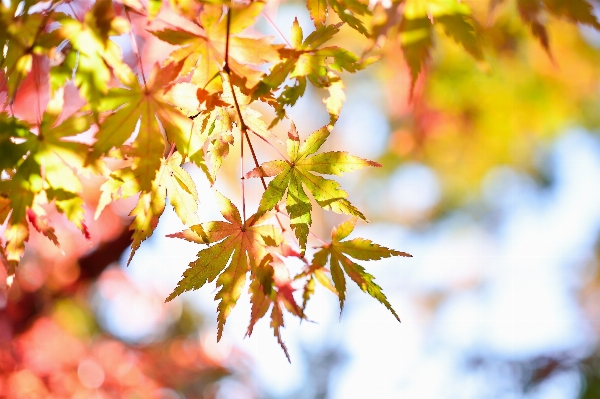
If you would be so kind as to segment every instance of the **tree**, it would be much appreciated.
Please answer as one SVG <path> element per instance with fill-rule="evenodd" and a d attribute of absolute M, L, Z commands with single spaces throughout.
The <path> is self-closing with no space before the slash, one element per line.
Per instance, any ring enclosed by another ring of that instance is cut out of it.
<path fill-rule="evenodd" d="M 0 256 L 11 279 L 23 255 L 31 226 L 60 247 L 57 234 L 46 215 L 53 207 L 90 239 L 85 219 L 82 176 L 104 176 L 95 217 L 111 202 L 137 196 L 137 203 L 131 210 L 131 259 L 144 240 L 151 236 L 168 201 L 187 229 L 169 236 L 196 243 L 202 247 L 168 300 L 217 280 L 218 338 L 249 277 L 252 307 L 248 336 L 256 322 L 270 311 L 271 328 L 287 356 L 281 336 L 284 309 L 302 320 L 317 281 L 336 294 L 343 309 L 348 277 L 400 319 L 370 273 L 357 262 L 410 254 L 386 248 L 363 238 L 347 239 L 358 220 L 368 221 L 337 182 L 320 175 L 338 175 L 379 164 L 341 151 L 318 152 L 337 122 L 345 99 L 343 73 L 360 71 L 376 61 L 390 45 L 401 48 L 411 79 L 407 94 L 417 105 L 436 39 L 442 31 L 476 61 L 485 63 L 484 49 L 504 45 L 502 37 L 491 36 L 475 16 L 479 7 L 455 0 L 408 0 L 370 5 L 360 0 L 308 0 L 306 6 L 314 23 L 314 30 L 306 36 L 297 20 L 292 24 L 289 43 L 277 44 L 264 35 L 247 35 L 263 11 L 264 2 L 179 1 L 142 3 L 137 0 L 101 0 L 88 4 L 80 1 L 14 2 L 0 5 L 0 40 L 5 44 L 0 69 L 2 111 L 0 115 L 0 222 L 6 224 Z M 241 165 L 241 211 L 231 200 L 214 190 L 224 221 L 201 222 L 197 215 L 199 197 L 188 168 L 197 167 L 213 185 L 232 148 L 238 148 Z M 552 61 L 554 57 L 544 20 L 547 14 L 600 29 L 591 4 L 584 0 L 515 1 L 521 18 Z M 327 91 L 323 103 L 330 117 L 326 125 L 312 133 L 299 132 L 290 120 L 284 155 L 278 148 L 281 143 L 273 131 L 310 86 Z M 314 206 L 351 217 L 332 230 L 331 240 L 324 240 L 310 231 Z M 246 179 L 259 179 L 264 191 L 256 212 L 246 212 Z M 336 43 L 342 28 L 364 38 L 362 56 Z M 147 45 L 168 47 L 168 56 L 156 63 L 139 52 L 140 39 Z M 277 149 L 282 158 L 260 163 L 254 146 L 258 139 Z M 305 268 L 292 278 L 284 261 L 291 257 L 301 260 Z M 319 249 L 310 259 L 306 252 L 310 239 Z M 491 18 L 503 1 L 492 0 L 488 13 Z M 254 167 L 245 169 L 245 149 L 249 150 Z M 119 42 L 129 34 L 130 44 L 118 46 Z M 259 104 L 271 111 L 258 111 Z"/>

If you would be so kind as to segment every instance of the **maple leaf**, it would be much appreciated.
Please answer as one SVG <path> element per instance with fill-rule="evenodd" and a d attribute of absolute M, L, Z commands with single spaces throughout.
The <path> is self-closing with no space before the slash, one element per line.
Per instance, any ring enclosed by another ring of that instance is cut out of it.
<path fill-rule="evenodd" d="M 319 282 L 324 287 L 337 296 L 339 296 L 338 292 L 332 282 L 328 275 L 328 270 L 323 267 L 318 266 L 314 267 L 309 267 L 308 270 L 297 275 L 293 280 L 297 280 L 306 277 L 308 277 L 304 285 L 303 292 L 303 302 L 301 308 L 304 313 L 308 303 L 315 291 L 315 282 Z"/>
<path fill-rule="evenodd" d="M 123 62 L 120 47 L 114 42 L 109 40 L 109 36 L 120 35 L 129 31 L 129 23 L 123 18 L 116 16 L 111 0 L 100 0 L 95 2 L 92 8 L 85 14 L 83 22 L 64 14 L 56 18 L 62 25 L 57 32 L 63 37 L 68 39 L 73 50 L 65 51 L 63 61 L 50 70 L 51 84 L 53 91 L 64 85 L 66 81 L 74 77 L 74 83 L 80 90 L 82 96 L 86 98 L 94 110 L 98 108 L 103 97 L 107 95 L 109 89 L 108 85 L 114 73 L 120 80 L 126 82 L 131 80 L 131 72 L 128 66 Z"/>
<path fill-rule="evenodd" d="M 0 113 L 0 154 L 3 154 L 0 158 L 0 171 L 7 170 L 11 170 L 15 168 L 17 164 L 27 152 L 27 148 L 23 143 L 15 142 L 18 139 L 25 139 L 30 133 L 29 125 L 25 122 L 13 117 Z"/>
<path fill-rule="evenodd" d="M 199 167 L 206 167 L 205 160 L 210 161 L 210 170 L 206 169 L 205 172 L 212 185 L 216 179 L 216 176 L 223 162 L 227 158 L 230 148 L 234 143 L 235 137 L 239 137 L 241 133 L 239 128 L 242 124 L 238 115 L 230 85 L 228 84 L 223 87 L 223 92 L 219 97 L 212 110 L 202 111 L 194 117 L 194 128 L 202 144 L 208 143 L 206 147 L 206 156 L 200 160 L 190 157 Z M 233 86 L 243 123 L 251 132 L 265 140 L 279 141 L 275 135 L 268 129 L 266 123 L 261 119 L 262 114 L 249 106 L 252 101 L 250 97 L 243 94 L 237 86 Z M 223 74 L 223 82 L 229 82 L 227 74 Z M 238 118 L 237 126 L 234 122 Z"/>
<path fill-rule="evenodd" d="M 192 134 L 192 121 L 169 103 L 168 92 L 182 67 L 182 63 L 170 64 L 164 68 L 154 67 L 145 85 L 141 85 L 134 77 L 126 83 L 127 88 L 111 89 L 104 100 L 103 107 L 117 110 L 104 119 L 95 136 L 97 140 L 93 146 L 93 152 L 89 155 L 90 160 L 96 159 L 107 153 L 113 148 L 120 148 L 137 129 L 137 135 L 132 145 L 133 170 L 138 177 L 140 190 L 150 192 L 157 172 L 160 168 L 166 145 L 161 129 L 163 129 L 168 140 L 175 143 L 179 152 L 185 157 L 190 156 L 201 150 L 202 144 L 199 138 Z"/>
<path fill-rule="evenodd" d="M 333 229 L 331 234 L 332 242 L 323 246 L 314 256 L 312 264 L 307 274 L 311 274 L 315 271 L 320 270 L 326 266 L 329 259 L 329 268 L 333 282 L 339 298 L 341 312 L 344 305 L 346 289 L 346 279 L 344 273 L 362 289 L 389 309 L 398 321 L 401 320 L 383 293 L 381 287 L 374 283 L 374 277 L 365 271 L 364 267 L 355 263 L 351 258 L 359 260 L 377 260 L 394 256 L 412 257 L 412 255 L 384 247 L 365 239 L 359 238 L 343 241 L 354 229 L 358 218 L 352 218 Z"/>
<path fill-rule="evenodd" d="M 0 59 L 0 92 L 7 90 L 7 100 L 12 101 L 21 82 L 31 72 L 35 56 L 49 55 L 53 48 L 60 44 L 64 39 L 57 31 L 47 32 L 48 25 L 53 22 L 58 13 L 55 14 L 52 10 L 44 13 L 36 13 L 29 15 L 23 15 L 15 16 L 14 12 L 10 14 L 3 3 L 0 7 L 0 43 L 10 43 L 10 46 L 6 46 L 3 55 Z"/>
<path fill-rule="evenodd" d="M 589 25 L 596 29 L 600 29 L 600 24 L 594 14 L 592 5 L 587 0 L 573 0 L 569 1 L 551 0 L 532 1 L 530 0 L 517 0 L 517 6 L 522 20 L 529 25 L 532 33 L 538 40 L 551 59 L 553 58 L 550 47 L 549 36 L 545 23 L 547 12 L 559 18 L 564 18 L 570 20 L 571 22 Z M 492 9 L 500 3 L 504 0 L 497 0 L 489 6 Z"/>
<path fill-rule="evenodd" d="M 10 213 L 11 209 L 10 204 L 10 200 L 6 197 L 2 195 L 0 195 L 0 225 L 4 223 Z"/>
<path fill-rule="evenodd" d="M 255 86 L 260 80 L 264 73 L 254 68 L 264 64 L 279 61 L 278 49 L 283 46 L 271 44 L 272 39 L 266 38 L 254 39 L 235 35 L 252 25 L 264 6 L 263 2 L 257 1 L 245 6 L 234 5 L 230 10 L 231 14 L 229 29 L 227 25 L 227 18 L 222 17 L 223 6 L 205 4 L 197 22 L 203 27 L 204 32 L 193 32 L 179 28 L 151 32 L 161 40 L 180 47 L 171 53 L 166 62 L 185 62 L 181 72 L 182 76 L 192 72 L 191 82 L 203 89 L 213 92 L 221 91 L 221 84 L 215 78 L 222 69 L 225 61 L 226 46 L 228 42 L 228 66 L 230 71 L 242 80 L 246 80 L 248 88 Z M 227 41 L 227 34 L 228 30 L 230 35 Z"/>
<path fill-rule="evenodd" d="M 525 0 L 517 0 L 517 5 L 521 18 L 525 23 L 529 24 L 532 34 L 537 38 L 544 49 L 551 58 L 552 56 L 549 44 L 549 38 L 547 30 L 543 22 L 543 12 L 545 11 L 542 3 Z"/>
<path fill-rule="evenodd" d="M 49 200 L 54 200 L 57 209 L 81 230 L 84 235 L 88 235 L 87 228 L 84 221 L 84 202 L 80 194 L 83 188 L 78 174 L 84 173 L 99 172 L 105 169 L 103 162 L 99 161 L 86 165 L 86 155 L 89 149 L 88 145 L 67 139 L 88 130 L 93 122 L 90 115 L 80 114 L 75 114 L 62 121 L 59 125 L 55 125 L 60 115 L 63 105 L 64 99 L 62 90 L 60 90 L 49 104 L 41 123 L 37 135 L 31 135 L 26 144 L 30 152 L 29 156 L 35 163 L 35 174 L 39 173 L 47 184 L 46 193 Z"/>
<path fill-rule="evenodd" d="M 209 111 L 202 111 L 194 116 L 193 127 L 193 131 L 199 138 L 204 150 L 196 152 L 196 155 L 190 157 L 191 161 L 202 169 L 212 186 L 215 182 L 217 174 L 223 162 L 229 154 L 229 149 L 234 143 L 233 128 L 230 111 L 225 107 L 218 106 Z M 210 160 L 210 167 L 205 163 Z M 223 102 L 227 106 L 228 104 Z"/>
<path fill-rule="evenodd" d="M 137 204 L 129 215 L 135 217 L 129 229 L 134 230 L 131 255 L 128 260 L 128 265 L 143 241 L 150 237 L 156 226 L 160 217 L 165 210 L 167 196 L 175 212 L 183 223 L 189 226 L 196 225 L 200 222 L 197 215 L 198 205 L 198 194 L 194 183 L 189 173 L 181 167 L 183 159 L 181 154 L 175 152 L 168 158 L 162 158 L 161 165 L 149 191 L 142 190 Z M 132 168 L 128 167 L 113 172 L 101 188 L 102 194 L 100 198 L 96 212 L 96 218 L 99 216 L 105 206 L 115 200 L 130 197 L 140 192 L 139 175 Z M 197 228 L 196 233 L 206 241 L 208 240 L 201 228 Z"/>
<path fill-rule="evenodd" d="M 352 52 L 336 46 L 321 47 L 324 43 L 331 39 L 340 29 L 342 23 L 321 26 L 303 40 L 303 32 L 296 18 L 292 26 L 292 35 L 293 49 L 280 49 L 282 61 L 271 68 L 270 74 L 261 81 L 255 90 L 254 97 L 260 99 L 283 84 L 288 77 L 295 80 L 295 85 L 286 85 L 277 98 L 274 105 L 277 116 L 271 123 L 271 127 L 285 117 L 285 107 L 294 105 L 305 92 L 307 79 L 316 87 L 329 90 L 331 96 L 324 101 L 331 116 L 331 126 L 339 116 L 342 103 L 345 99 L 343 82 L 335 72 L 347 71 L 352 73 L 362 69 L 376 60 L 375 56 L 362 60 Z"/>
<path fill-rule="evenodd" d="M 596 29 L 600 30 L 600 24 L 594 12 L 594 8 L 590 2 L 586 0 L 572 0 L 568 1 L 554 0 L 543 0 L 544 4 L 549 12 L 559 17 L 565 18 L 575 23 L 580 23 L 592 26 Z"/>
<path fill-rule="evenodd" d="M 22 144 L 14 144 L 15 153 L 20 154 L 18 168 L 12 180 L 1 182 L 10 185 L 9 196 L 14 203 L 23 201 L 23 190 L 35 195 L 45 189 L 49 199 L 57 199 L 56 204 L 59 210 L 68 211 L 68 207 L 61 202 L 72 200 L 80 207 L 84 204 L 80 196 L 82 185 L 76 173 L 98 171 L 103 169 L 101 161 L 85 166 L 88 146 L 68 139 L 90 129 L 92 120 L 89 115 L 81 114 L 74 114 L 57 124 L 61 113 L 64 101 L 64 95 L 61 89 L 55 95 L 48 105 L 39 125 L 37 134 L 31 133 L 29 129 L 25 130 L 25 125 L 18 122 L 12 122 L 18 129 L 14 131 L 17 137 L 26 139 Z M 66 212 L 66 216 L 79 227 L 83 229 L 83 209 Z M 19 212 L 19 218 L 25 218 L 24 207 L 23 213 Z"/>
<path fill-rule="evenodd" d="M 238 210 L 226 197 L 215 191 L 216 197 L 221 213 L 228 222 L 218 221 L 203 223 L 182 232 L 167 236 L 199 243 L 204 243 L 195 230 L 199 228 L 203 230 L 213 245 L 200 251 L 196 260 L 190 263 L 178 285 L 165 301 L 169 301 L 186 291 L 195 290 L 216 279 L 218 290 L 215 299 L 220 301 L 218 305 L 218 341 L 221 337 L 224 325 L 228 316 L 239 298 L 249 270 L 255 270 L 268 253 L 263 237 L 270 237 L 279 242 L 279 233 L 273 225 L 261 225 L 264 219 L 256 215 L 251 216 L 248 220 L 242 221 Z"/>
<path fill-rule="evenodd" d="M 286 201 L 286 208 L 290 217 L 290 223 L 299 241 L 301 249 L 305 249 L 309 232 L 309 227 L 312 223 L 311 215 L 312 205 L 304 189 L 305 186 L 316 201 L 322 208 L 343 214 L 357 216 L 366 221 L 366 217 L 346 199 L 348 195 L 337 182 L 321 177 L 313 173 L 336 175 L 340 176 L 346 172 L 357 170 L 366 166 L 382 166 L 377 163 L 351 155 L 345 152 L 335 151 L 314 155 L 323 144 L 330 134 L 326 126 L 314 132 L 300 145 L 300 140 L 293 122 L 292 127 L 288 134 L 287 149 L 290 160 L 280 160 L 267 162 L 247 173 L 245 178 L 258 177 L 275 177 L 269 184 L 261 199 L 258 211 L 259 216 L 269 211 L 277 205 L 287 192 Z"/>
<path fill-rule="evenodd" d="M 307 0 L 307 7 L 309 11 L 311 18 L 314 22 L 316 29 L 324 25 L 325 25 L 328 12 L 328 5 L 326 0 Z"/>
<path fill-rule="evenodd" d="M 269 237 L 262 237 L 268 247 L 269 253 L 257 267 L 253 269 L 250 277 L 251 281 L 249 291 L 251 295 L 250 300 L 252 304 L 250 322 L 246 335 L 250 336 L 257 321 L 266 315 L 272 305 L 271 318 L 271 326 L 278 341 L 289 362 L 290 360 L 289 353 L 281 337 L 281 328 L 284 327 L 283 308 L 287 309 L 293 315 L 301 319 L 306 318 L 302 307 L 297 304 L 293 294 L 295 290 L 292 286 L 292 280 L 289 275 L 289 270 L 282 260 L 286 257 L 294 257 L 303 259 L 301 254 L 291 248 L 283 241 L 279 243 Z"/>
<path fill-rule="evenodd" d="M 337 0 L 307 0 L 307 6 L 316 28 L 323 26 L 325 24 L 328 13 L 328 4 L 341 20 L 357 31 L 366 36 L 370 35 L 363 22 L 357 17 L 370 14 L 367 4 L 357 0 L 346 0 L 341 2 Z"/>
<path fill-rule="evenodd" d="M 45 236 L 50 240 L 61 250 L 61 247 L 56 236 L 54 227 L 50 226 L 46 217 L 45 213 L 37 213 L 31 209 L 27 209 L 27 219 L 29 222 L 37 231 Z"/>
<path fill-rule="evenodd" d="M 224 133 L 219 136 L 211 141 L 208 148 L 208 153 L 210 154 L 210 158 L 212 166 L 211 171 L 211 177 L 213 181 L 216 179 L 216 175 L 222 164 L 222 163 L 227 157 L 229 153 L 229 147 L 234 144 L 234 139 L 232 134 L 228 133 Z"/>
<path fill-rule="evenodd" d="M 457 0 L 433 0 L 425 3 L 419 0 L 409 0 L 405 3 L 403 16 L 400 26 L 400 37 L 402 50 L 410 70 L 411 78 L 411 85 L 410 94 L 412 95 L 416 81 L 425 64 L 429 59 L 430 51 L 433 46 L 433 32 L 434 26 L 441 26 L 446 34 L 458 43 L 472 56 L 477 60 L 483 60 L 483 54 L 476 35 L 475 22 L 471 15 L 469 6 Z"/>
<path fill-rule="evenodd" d="M 2 162 L 2 168 L 10 171 L 11 179 L 0 181 L 0 191 L 12 210 L 5 234 L 7 242 L 6 255 L 13 268 L 24 253 L 24 244 L 29 238 L 29 221 L 36 229 L 58 245 L 54 231 L 44 218 L 45 213 L 38 203 L 53 200 L 58 211 L 64 214 L 88 238 L 89 233 L 84 221 L 84 202 L 81 197 L 82 185 L 77 173 L 103 170 L 103 164 L 99 162 L 85 166 L 85 156 L 88 151 L 88 146 L 68 139 L 90 129 L 91 123 L 91 116 L 83 114 L 73 114 L 58 124 L 64 101 L 63 91 L 59 90 L 50 101 L 39 125 L 37 135 L 31 132 L 31 126 L 14 118 L 4 116 L 0 117 L 0 125 L 15 129 L 0 131 L 0 149 L 11 151 Z M 14 139 L 24 142 L 15 143 Z"/>

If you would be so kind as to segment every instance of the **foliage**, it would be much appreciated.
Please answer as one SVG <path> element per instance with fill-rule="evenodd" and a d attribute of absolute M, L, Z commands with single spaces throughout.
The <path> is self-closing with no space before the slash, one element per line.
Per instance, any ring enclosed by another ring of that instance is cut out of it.
<path fill-rule="evenodd" d="M 168 201 L 188 230 L 170 235 L 203 246 L 168 300 L 217 280 L 219 340 L 227 317 L 238 300 L 249 273 L 252 310 L 248 335 L 256 322 L 271 310 L 271 325 L 282 348 L 283 308 L 301 320 L 317 280 L 337 294 L 343 308 L 346 290 L 346 275 L 399 318 L 373 277 L 352 260 L 374 260 L 392 256 L 411 256 L 361 239 L 341 241 L 351 233 L 358 219 L 368 220 L 348 199 L 340 184 L 319 175 L 339 175 L 368 166 L 382 166 L 341 151 L 317 152 L 333 130 L 345 100 L 344 72 L 356 73 L 381 58 L 381 48 L 400 47 L 410 75 L 409 95 L 419 101 L 418 81 L 432 61 L 432 50 L 440 31 L 479 63 L 494 66 L 494 56 L 486 57 L 485 50 L 492 38 L 475 17 L 476 6 L 457 0 L 396 0 L 387 5 L 359 0 L 308 0 L 306 5 L 316 29 L 305 37 L 297 20 L 292 24 L 290 44 L 274 44 L 272 38 L 248 33 L 264 10 L 264 2 L 192 1 L 150 2 L 98 0 L 78 15 L 70 2 L 0 2 L 0 40 L 4 45 L 0 68 L 0 168 L 0 223 L 6 223 L 1 258 L 11 276 L 23 255 L 32 227 L 60 246 L 46 213 L 52 205 L 88 237 L 85 219 L 82 178 L 95 174 L 105 177 L 95 217 L 111 202 L 130 197 L 138 198 L 131 211 L 132 249 L 129 260 L 155 229 Z M 328 92 L 323 100 L 330 121 L 302 141 L 292 121 L 287 140 L 287 158 L 259 163 L 252 141 L 258 138 L 276 148 L 279 143 L 273 128 L 287 116 L 287 111 L 305 94 L 308 84 Z M 202 170 L 212 185 L 220 178 L 221 166 L 237 146 L 241 163 L 241 214 L 232 201 L 215 191 L 225 221 L 201 222 L 197 216 L 199 195 L 188 170 L 193 166 Z M 544 22 L 546 14 L 599 29 L 591 4 L 584 0 L 515 1 L 519 16 L 551 58 L 551 40 Z M 321 208 L 353 217 L 334 229 L 330 243 L 320 239 L 310 230 L 314 203 Z M 145 34 L 137 24 L 144 20 L 152 39 L 170 47 L 169 55 L 159 64 L 146 65 L 138 50 L 137 36 Z M 246 215 L 245 178 L 260 178 L 264 190 L 258 210 L 250 216 Z M 361 56 L 334 43 L 341 29 L 358 31 L 365 49 Z M 298 257 L 306 267 L 294 277 L 282 277 L 283 257 Z M 306 252 L 310 236 L 320 241 L 320 248 L 309 261 Z M 273 118 L 269 126 L 256 104 L 271 107 Z M 243 171 L 245 147 L 249 149 L 255 168 Z M 120 48 L 114 38 L 130 34 L 131 46 Z M 503 1 L 491 0 L 490 15 L 503 5 Z M 22 106 L 29 96 L 36 101 L 26 109 Z M 285 211 L 278 206 L 285 196 Z M 288 225 L 295 235 L 287 235 Z"/>

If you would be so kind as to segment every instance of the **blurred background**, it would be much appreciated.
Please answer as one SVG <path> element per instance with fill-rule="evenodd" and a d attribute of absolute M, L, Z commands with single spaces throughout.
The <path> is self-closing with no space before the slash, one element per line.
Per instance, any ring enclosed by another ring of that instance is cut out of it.
<path fill-rule="evenodd" d="M 238 399 L 447 398 L 600 398 L 600 279 L 598 259 L 600 243 L 600 34 L 592 29 L 550 18 L 550 56 L 520 20 L 514 2 L 505 2 L 490 16 L 487 1 L 471 1 L 485 44 L 485 62 L 476 62 L 439 30 L 429 67 L 418 79 L 413 97 L 409 100 L 410 76 L 397 41 L 384 44 L 382 60 L 356 75 L 345 75 L 347 100 L 327 147 L 378 161 L 384 168 L 351 174 L 340 179 L 353 201 L 372 223 L 359 225 L 353 234 L 414 255 L 413 259 L 388 259 L 364 264 L 382 287 L 402 320 L 400 325 L 385 308 L 352 286 L 341 318 L 337 298 L 321 288 L 307 307 L 310 323 L 289 319 L 282 335 L 293 361 L 289 364 L 265 320 L 259 322 L 251 339 L 244 336 L 249 318 L 248 295 L 242 297 L 227 323 L 222 341 L 216 344 L 215 284 L 179 297 L 165 305 L 164 301 L 200 248 L 192 244 L 163 237 L 184 228 L 168 206 L 153 236 L 143 244 L 129 267 L 124 266 L 129 253 L 128 213 L 135 202 L 124 201 L 109 206 L 97 221 L 92 220 L 101 179 L 86 182 L 91 244 L 66 222 L 57 230 L 64 254 L 34 231 L 13 286 L 0 299 L 0 396 L 19 398 L 234 398 Z M 285 32 L 297 16 L 306 36 L 314 27 L 302 3 L 271 4 L 255 29 L 283 40 L 273 26 Z M 310 89 L 290 114 L 303 138 L 329 121 L 321 100 L 327 94 Z M 216 188 L 235 197 L 239 192 L 239 164 L 231 156 L 224 166 Z M 192 168 L 201 194 L 201 220 L 221 220 L 207 182 Z M 146 61 L 162 57 L 157 42 L 140 28 L 136 34 Z M 343 217 L 322 211 L 315 219 L 315 231 L 323 238 Z M 336 40 L 359 53 L 364 45 L 357 33 L 347 30 Z M 249 210 L 257 205 L 263 190 L 257 182 L 249 182 Z M 257 144 L 261 161 L 279 156 L 274 150 Z M 285 121 L 275 131 L 283 137 L 288 126 Z"/>

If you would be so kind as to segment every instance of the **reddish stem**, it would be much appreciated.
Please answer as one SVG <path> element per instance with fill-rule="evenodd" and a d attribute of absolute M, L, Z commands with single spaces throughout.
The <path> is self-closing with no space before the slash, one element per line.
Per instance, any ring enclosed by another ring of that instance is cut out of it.
<path fill-rule="evenodd" d="M 147 84 L 144 71 L 143 66 L 137 45 L 137 43 L 134 36 L 132 23 L 131 18 L 126 8 L 125 12 L 131 28 L 129 32 L 132 48 L 132 50 L 136 56 L 137 62 L 138 60 L 138 65 L 143 81 L 144 85 L 146 85 Z"/>

